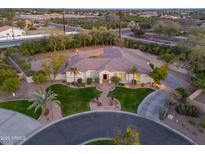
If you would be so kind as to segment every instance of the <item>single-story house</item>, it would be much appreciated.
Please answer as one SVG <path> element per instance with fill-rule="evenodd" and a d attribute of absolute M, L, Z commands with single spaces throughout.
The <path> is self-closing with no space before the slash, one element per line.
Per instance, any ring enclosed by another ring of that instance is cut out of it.
<path fill-rule="evenodd" d="M 24 30 L 17 28 L 13 27 L 13 31 L 11 26 L 2 26 L 4 27 L 0 27 L 0 38 L 6 38 L 13 37 L 13 32 L 15 37 L 20 36 L 26 35 L 26 32 Z"/>
<path fill-rule="evenodd" d="M 76 68 L 79 72 L 75 75 L 75 79 L 82 78 L 83 82 L 86 82 L 87 78 L 91 78 L 93 79 L 98 78 L 100 83 L 110 83 L 113 76 L 120 78 L 122 84 L 123 83 L 128 83 L 132 82 L 133 78 L 139 83 L 152 83 L 153 79 L 148 75 L 152 70 L 149 65 L 149 63 L 155 63 L 151 61 L 150 60 L 150 59 L 140 55 L 135 52 L 137 51 L 128 51 L 123 48 L 115 47 L 106 47 L 101 55 L 97 57 L 87 57 L 77 54 L 69 58 L 68 61 L 67 65 L 65 69 L 66 77 L 66 81 L 69 82 L 74 82 L 74 75 L 72 71 L 71 72 L 71 68 Z M 138 73 L 135 73 L 133 77 L 133 74 L 129 72 L 134 65 L 138 70 Z"/>

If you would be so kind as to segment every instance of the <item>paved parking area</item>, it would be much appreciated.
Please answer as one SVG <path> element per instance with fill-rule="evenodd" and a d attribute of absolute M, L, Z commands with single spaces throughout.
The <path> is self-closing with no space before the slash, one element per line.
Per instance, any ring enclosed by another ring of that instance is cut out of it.
<path fill-rule="evenodd" d="M 32 119 L 32 118 L 22 114 L 9 110 L 4 109 L 0 109 L 0 142 L 3 144 L 17 144 L 23 140 L 27 139 L 27 138 L 29 135 L 37 130 L 43 126 L 36 120 Z"/>
<path fill-rule="evenodd" d="M 144 145 L 162 145 L 166 144 L 170 145 L 189 144 L 193 144 L 193 142 L 184 136 L 162 124 L 153 121 L 142 117 L 137 115 L 137 114 L 125 112 L 115 111 L 97 111 L 93 112 L 86 112 L 66 117 L 63 119 L 44 128 L 25 142 L 22 144 L 31 145 L 70 145 L 83 144 L 90 140 L 100 138 L 110 138 L 114 137 L 118 133 L 124 132 L 127 127 L 131 127 L 138 130 L 140 135 L 140 143 Z"/>

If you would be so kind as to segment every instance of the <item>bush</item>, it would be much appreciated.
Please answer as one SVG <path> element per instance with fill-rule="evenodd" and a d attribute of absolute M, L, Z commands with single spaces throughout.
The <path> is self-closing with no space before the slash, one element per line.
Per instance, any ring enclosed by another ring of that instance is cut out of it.
<path fill-rule="evenodd" d="M 181 96 L 184 102 L 186 102 L 189 95 L 186 89 L 181 87 L 180 88 L 176 88 L 176 90 Z"/>
<path fill-rule="evenodd" d="M 48 82 L 48 78 L 46 73 L 42 70 L 40 70 L 33 75 L 33 79 L 35 83 L 40 84 L 47 83 Z"/>
<path fill-rule="evenodd" d="M 175 54 L 171 53 L 161 53 L 159 57 L 161 58 L 159 59 L 161 59 L 168 63 L 172 61 L 176 56 Z"/>
<path fill-rule="evenodd" d="M 168 115 L 168 108 L 164 107 L 163 106 L 160 110 L 160 112 L 159 116 L 160 120 L 164 120 Z"/>
<path fill-rule="evenodd" d="M 82 84 L 82 78 L 78 78 L 77 81 L 78 84 Z"/>
<path fill-rule="evenodd" d="M 115 76 L 111 77 L 111 82 L 117 85 L 120 81 L 120 78 L 119 78 Z"/>
<path fill-rule="evenodd" d="M 175 108 L 177 113 L 183 115 L 194 117 L 199 117 L 199 111 L 197 107 L 192 105 L 189 105 L 181 104 L 179 105 Z"/>
<path fill-rule="evenodd" d="M 203 120 L 201 121 L 200 121 L 199 125 L 201 126 L 199 127 L 205 128 L 205 121 Z"/>
<path fill-rule="evenodd" d="M 191 125 L 196 125 L 196 120 L 194 119 L 190 119 L 189 122 Z"/>
<path fill-rule="evenodd" d="M 87 84 L 90 85 L 93 83 L 93 82 L 92 78 L 87 78 Z"/>

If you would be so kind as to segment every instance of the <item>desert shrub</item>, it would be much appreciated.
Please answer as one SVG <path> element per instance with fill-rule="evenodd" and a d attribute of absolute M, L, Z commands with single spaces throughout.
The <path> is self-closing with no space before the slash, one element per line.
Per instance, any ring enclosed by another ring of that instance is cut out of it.
<path fill-rule="evenodd" d="M 87 84 L 90 85 L 93 83 L 93 82 L 92 78 L 87 78 Z"/>
<path fill-rule="evenodd" d="M 197 107 L 192 105 L 189 105 L 181 104 L 179 105 L 175 108 L 177 113 L 183 115 L 194 117 L 199 117 L 199 113 L 200 113 Z"/>
<path fill-rule="evenodd" d="M 203 120 L 201 121 L 200 121 L 199 125 L 201 126 L 199 127 L 205 128 L 205 121 Z"/>
<path fill-rule="evenodd" d="M 190 119 L 189 122 L 191 125 L 196 125 L 196 120 L 194 119 Z"/>
<path fill-rule="evenodd" d="M 160 120 L 164 120 L 168 115 L 168 108 L 164 107 L 162 107 L 161 109 L 160 107 L 160 111 L 159 116 Z"/>
<path fill-rule="evenodd" d="M 186 89 L 185 89 L 181 87 L 177 88 L 176 89 L 176 90 L 181 96 L 184 102 L 186 102 L 189 95 Z"/>

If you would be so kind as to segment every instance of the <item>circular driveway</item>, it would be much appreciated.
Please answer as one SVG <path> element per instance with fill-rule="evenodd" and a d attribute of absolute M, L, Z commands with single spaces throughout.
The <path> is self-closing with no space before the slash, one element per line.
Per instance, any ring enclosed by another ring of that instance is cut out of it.
<path fill-rule="evenodd" d="M 72 144 L 70 145 L 82 144 L 89 140 L 92 140 L 98 138 L 111 138 L 117 134 L 123 131 L 128 127 L 131 127 L 138 130 L 140 135 L 140 140 L 141 144 L 148 145 L 156 145 L 161 144 L 159 145 L 169 144 L 173 145 L 184 144 L 193 144 L 193 142 L 184 136 L 176 132 L 165 126 L 145 118 L 141 117 L 136 114 L 126 112 L 110 111 L 97 111 L 93 112 L 86 112 L 66 117 L 42 129 L 27 140 L 22 144 L 31 145 L 67 145 Z"/>

